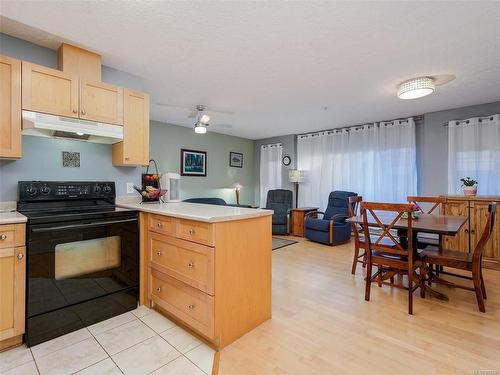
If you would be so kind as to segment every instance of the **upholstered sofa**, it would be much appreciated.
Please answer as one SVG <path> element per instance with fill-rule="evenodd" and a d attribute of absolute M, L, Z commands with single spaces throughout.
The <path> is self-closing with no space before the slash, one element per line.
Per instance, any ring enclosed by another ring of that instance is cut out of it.
<path fill-rule="evenodd" d="M 205 204 L 220 205 L 238 207 L 248 208 L 252 208 L 252 206 L 250 205 L 245 205 L 227 204 L 225 200 L 221 198 L 213 197 L 209 197 L 205 198 L 201 197 L 199 198 L 193 198 L 185 199 L 184 202 L 194 203 Z"/>

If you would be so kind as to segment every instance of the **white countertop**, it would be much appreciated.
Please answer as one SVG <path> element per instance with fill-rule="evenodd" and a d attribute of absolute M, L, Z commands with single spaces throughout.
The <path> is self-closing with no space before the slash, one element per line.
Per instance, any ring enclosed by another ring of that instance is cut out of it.
<path fill-rule="evenodd" d="M 27 221 L 27 217 L 23 215 L 16 211 L 12 211 L 14 212 L 0 212 L 0 225 L 5 224 L 11 224 L 24 223 Z"/>
<path fill-rule="evenodd" d="M 162 215 L 175 217 L 185 219 L 206 222 L 218 222 L 239 220 L 257 217 L 267 216 L 273 214 L 272 210 L 246 208 L 237 207 L 202 204 L 184 202 L 174 203 L 145 203 L 141 204 L 133 201 L 118 200 L 116 204 L 121 207 Z"/>

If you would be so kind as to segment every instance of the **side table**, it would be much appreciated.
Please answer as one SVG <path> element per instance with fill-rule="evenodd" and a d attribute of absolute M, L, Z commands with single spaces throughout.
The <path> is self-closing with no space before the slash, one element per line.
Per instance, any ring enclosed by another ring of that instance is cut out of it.
<path fill-rule="evenodd" d="M 300 237 L 304 237 L 304 218 L 306 214 L 310 212 L 317 211 L 319 207 L 298 207 L 300 208 L 295 208 L 291 210 L 292 225 L 292 235 Z"/>

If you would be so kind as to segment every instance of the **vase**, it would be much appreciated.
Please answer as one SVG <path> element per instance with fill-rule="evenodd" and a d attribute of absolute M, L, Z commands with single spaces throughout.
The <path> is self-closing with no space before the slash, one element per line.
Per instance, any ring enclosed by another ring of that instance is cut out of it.
<path fill-rule="evenodd" d="M 463 191 L 464 195 L 473 196 L 475 196 L 477 193 L 477 186 L 465 186 L 463 189 Z"/>

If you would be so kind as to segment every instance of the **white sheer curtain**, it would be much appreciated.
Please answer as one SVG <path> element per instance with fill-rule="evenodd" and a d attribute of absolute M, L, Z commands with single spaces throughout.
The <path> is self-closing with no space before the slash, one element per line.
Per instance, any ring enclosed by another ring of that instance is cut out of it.
<path fill-rule="evenodd" d="M 281 188 L 282 184 L 281 176 L 282 176 L 281 164 L 282 158 L 282 144 L 272 144 L 268 145 L 262 145 L 260 152 L 260 207 L 266 207 L 267 191 Z"/>
<path fill-rule="evenodd" d="M 329 131 L 299 136 L 297 144 L 298 169 L 306 171 L 306 181 L 300 186 L 299 193 L 300 206 L 318 206 L 324 209 L 327 204 L 329 193 L 334 190 L 344 190 L 356 192 L 366 200 L 373 201 L 398 202 L 405 202 L 407 195 L 415 195 L 417 188 L 415 135 L 415 124 L 413 118 L 405 120 L 389 122 L 384 122 L 336 131 Z"/>
<path fill-rule="evenodd" d="M 462 190 L 460 178 L 470 177 L 478 181 L 478 194 L 487 195 L 493 195 L 500 194 L 500 123 L 499 119 L 500 115 L 497 114 L 492 116 L 479 118 L 479 117 L 461 121 L 450 121 L 448 125 L 448 192 L 452 194 L 461 194 Z"/>

